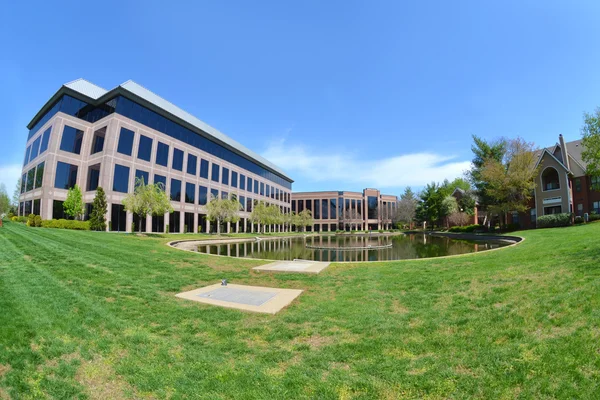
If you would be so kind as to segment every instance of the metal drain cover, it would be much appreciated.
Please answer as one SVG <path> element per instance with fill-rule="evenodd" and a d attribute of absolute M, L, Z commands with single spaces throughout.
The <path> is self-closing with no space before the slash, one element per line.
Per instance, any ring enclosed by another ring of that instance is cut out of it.
<path fill-rule="evenodd" d="M 198 294 L 199 297 L 228 302 L 256 306 L 260 306 L 270 300 L 278 294 L 275 292 L 269 292 L 239 289 L 231 287 L 222 287 L 211 291 Z"/>

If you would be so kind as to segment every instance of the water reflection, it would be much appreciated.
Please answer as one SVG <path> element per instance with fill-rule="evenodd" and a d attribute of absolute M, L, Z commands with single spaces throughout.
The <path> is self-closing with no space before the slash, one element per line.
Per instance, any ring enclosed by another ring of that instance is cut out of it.
<path fill-rule="evenodd" d="M 359 237 L 337 236 L 323 236 L 302 238 L 298 237 L 247 242 L 197 246 L 199 252 L 216 255 L 279 260 L 288 260 L 299 259 L 334 262 L 339 261 L 379 261 L 435 257 L 462 254 L 482 251 L 505 246 L 511 243 L 490 240 L 480 241 L 457 240 L 446 237 L 431 236 L 426 234 L 410 234 L 410 235 L 387 237 Z M 392 243 L 392 247 L 377 249 L 356 249 L 363 247 L 388 245 Z M 307 248 L 306 245 L 318 248 Z"/>

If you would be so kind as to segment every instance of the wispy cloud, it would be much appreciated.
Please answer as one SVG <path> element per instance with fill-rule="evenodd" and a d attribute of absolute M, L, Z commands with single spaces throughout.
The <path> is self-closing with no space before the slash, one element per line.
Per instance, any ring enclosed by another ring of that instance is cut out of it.
<path fill-rule="evenodd" d="M 458 160 L 456 156 L 426 152 L 401 154 L 391 157 L 386 157 L 375 159 L 363 159 L 355 154 L 334 150 L 330 153 L 323 150 L 297 145 L 288 144 L 285 139 L 280 139 L 269 144 L 263 156 L 288 172 L 298 183 L 302 182 L 304 187 L 307 183 L 337 182 L 337 186 L 331 189 L 336 190 L 351 185 L 362 185 L 362 187 L 393 188 L 402 188 L 406 186 L 420 187 L 433 181 L 440 182 L 446 179 L 451 180 L 462 175 L 470 166 L 470 161 Z"/>
<path fill-rule="evenodd" d="M 18 164 L 10 164 L 8 165 L 0 165 L 0 184 L 3 183 L 6 187 L 6 188 L 8 194 L 12 199 L 12 195 L 22 170 L 22 166 Z"/>

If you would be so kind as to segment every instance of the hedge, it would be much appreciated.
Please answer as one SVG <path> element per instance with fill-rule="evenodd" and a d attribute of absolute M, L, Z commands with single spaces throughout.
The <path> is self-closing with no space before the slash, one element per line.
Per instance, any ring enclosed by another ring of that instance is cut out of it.
<path fill-rule="evenodd" d="M 560 213 L 558 214 L 554 214 L 539 216 L 536 221 L 536 227 L 540 228 L 559 227 L 572 225 L 571 224 L 572 215 L 569 213 Z"/>
<path fill-rule="evenodd" d="M 25 223 L 27 222 L 27 218 L 23 216 L 13 216 L 11 219 L 12 222 L 16 222 Z"/>
<path fill-rule="evenodd" d="M 44 228 L 71 229 L 76 230 L 90 230 L 89 221 L 85 221 L 69 220 L 61 219 L 57 220 L 53 219 L 54 220 L 46 220 L 42 221 L 41 226 Z"/>
<path fill-rule="evenodd" d="M 449 232 L 462 233 L 471 233 L 475 231 L 476 230 L 482 229 L 482 226 L 478 224 L 472 224 L 474 225 L 460 226 L 454 226 L 448 229 Z"/>

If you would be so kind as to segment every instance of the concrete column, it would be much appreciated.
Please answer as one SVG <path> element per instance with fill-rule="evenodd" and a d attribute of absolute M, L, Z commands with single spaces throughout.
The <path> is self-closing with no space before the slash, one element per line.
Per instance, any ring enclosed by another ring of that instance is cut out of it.
<path fill-rule="evenodd" d="M 167 228 L 167 227 L 169 224 L 170 219 L 170 215 L 169 213 L 165 213 L 164 220 L 164 228 L 163 228 L 165 232 L 163 233 L 167 233 L 170 231 Z"/>
<path fill-rule="evenodd" d="M 185 213 L 182 209 L 182 211 L 180 211 L 180 232 L 178 233 L 185 233 Z"/>
<path fill-rule="evenodd" d="M 198 213 L 194 212 L 194 225 L 192 231 L 194 233 L 198 233 Z"/>
<path fill-rule="evenodd" d="M 105 215 L 107 228 L 107 231 L 110 231 L 110 227 L 112 220 L 111 221 L 112 215 L 111 211 L 112 209 L 112 203 L 107 203 L 107 214 Z"/>

